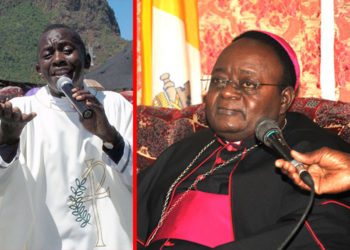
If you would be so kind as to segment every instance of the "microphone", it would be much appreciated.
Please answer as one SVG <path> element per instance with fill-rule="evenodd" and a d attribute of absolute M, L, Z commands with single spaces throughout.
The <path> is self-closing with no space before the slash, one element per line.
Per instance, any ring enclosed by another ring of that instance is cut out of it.
<path fill-rule="evenodd" d="M 66 77 L 60 77 L 57 82 L 57 88 L 67 97 L 70 102 L 75 108 L 79 114 L 79 115 L 85 119 L 87 119 L 91 118 L 93 114 L 93 110 L 87 107 L 85 103 L 85 101 L 78 101 L 74 98 L 71 96 L 73 95 L 72 90 L 74 88 L 72 84 L 72 80 L 70 78 Z"/>
<path fill-rule="evenodd" d="M 263 118 L 256 122 L 255 129 L 255 134 L 258 140 L 262 142 L 267 146 L 273 149 L 279 153 L 284 159 L 288 161 L 294 165 L 299 175 L 303 182 L 311 188 L 313 188 L 314 183 L 311 176 L 302 163 L 296 160 L 292 157 L 290 153 L 291 149 L 283 137 L 282 132 L 277 123 L 273 120 L 269 118 Z"/>

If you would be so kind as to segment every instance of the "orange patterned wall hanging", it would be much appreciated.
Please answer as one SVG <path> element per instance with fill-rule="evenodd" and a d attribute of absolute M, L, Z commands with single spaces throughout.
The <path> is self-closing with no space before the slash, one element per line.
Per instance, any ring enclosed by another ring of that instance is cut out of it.
<path fill-rule="evenodd" d="M 198 0 L 198 6 L 200 41 L 201 71 L 202 75 L 209 75 L 217 57 L 225 46 L 237 35 L 247 30 L 255 29 L 269 31 L 282 37 L 291 44 L 297 55 L 301 68 L 301 76 L 300 87 L 298 93 L 298 97 L 321 97 L 320 79 L 320 30 L 321 0 L 228 0 Z M 350 0 L 334 0 L 335 33 L 334 50 L 335 75 L 336 87 L 336 96 L 338 100 L 350 102 Z M 138 72 L 138 91 L 141 86 L 140 81 L 142 81 Z M 139 0 L 137 5 L 139 17 L 140 9 L 142 3 Z M 140 18 L 137 18 L 137 27 L 140 28 Z M 137 40 L 139 44 L 139 40 L 139 29 Z M 138 60 L 138 71 L 139 68 L 140 60 Z"/>

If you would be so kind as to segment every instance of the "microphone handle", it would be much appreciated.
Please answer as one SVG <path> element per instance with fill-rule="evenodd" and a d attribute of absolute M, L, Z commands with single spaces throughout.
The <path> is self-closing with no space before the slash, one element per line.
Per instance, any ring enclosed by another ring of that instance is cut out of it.
<path fill-rule="evenodd" d="M 313 188 L 314 184 L 313 180 L 311 176 L 307 170 L 304 167 L 303 163 L 300 162 L 296 160 L 292 157 L 290 153 L 291 149 L 282 136 L 279 136 L 278 133 L 275 133 L 270 135 L 271 139 L 270 142 L 273 147 L 278 152 L 283 156 L 283 158 L 293 164 L 297 171 L 300 177 L 306 185 L 307 185 L 311 188 Z M 279 143 L 276 142 L 278 141 Z"/>
<path fill-rule="evenodd" d="M 283 158 L 288 161 L 291 162 L 294 160 L 290 153 L 290 149 L 291 150 L 289 146 L 285 141 L 283 137 L 278 133 L 277 132 L 270 135 L 269 136 L 268 141 L 271 146 L 279 153 L 280 153 Z"/>
<path fill-rule="evenodd" d="M 64 84 L 61 88 L 61 89 L 64 94 L 75 108 L 79 115 L 85 119 L 88 119 L 92 117 L 93 111 L 93 110 L 87 107 L 84 100 L 82 101 L 78 101 L 74 98 L 72 97 L 72 93 L 73 85 L 71 84 Z"/>

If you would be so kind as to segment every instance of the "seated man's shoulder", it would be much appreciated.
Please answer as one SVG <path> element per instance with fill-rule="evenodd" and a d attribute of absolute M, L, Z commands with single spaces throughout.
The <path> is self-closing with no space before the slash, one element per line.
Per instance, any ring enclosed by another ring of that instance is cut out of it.
<path fill-rule="evenodd" d="M 186 146 L 189 147 L 193 149 L 197 147 L 202 147 L 207 144 L 212 140 L 216 137 L 215 136 L 213 132 L 210 128 L 206 128 L 198 131 L 189 135 L 181 140 L 175 143 L 171 146 L 177 147 L 181 146 L 180 147 Z"/>
<path fill-rule="evenodd" d="M 287 125 L 291 125 L 292 126 L 294 131 L 300 129 L 304 129 L 302 130 L 309 129 L 311 130 L 316 129 L 320 127 L 316 124 L 316 123 L 309 119 L 306 115 L 296 112 L 288 112 L 287 115 L 286 120 L 287 118 Z"/>
<path fill-rule="evenodd" d="M 206 145 L 212 140 L 214 139 L 214 135 L 212 131 L 209 129 L 203 129 L 186 137 L 178 141 L 171 145 L 161 153 L 160 157 L 164 157 L 164 155 L 190 155 L 195 152 L 196 153 L 202 148 Z"/>
<path fill-rule="evenodd" d="M 311 120 L 303 114 L 297 113 L 289 113 L 287 117 L 287 131 L 285 135 L 287 143 L 291 145 L 298 145 L 302 148 L 302 145 L 310 147 L 314 150 L 319 148 L 325 146 L 335 149 L 350 151 L 350 145 L 343 140 L 334 132 L 328 129 L 322 128 L 315 122 Z M 298 149 L 296 146 L 294 149 Z"/>

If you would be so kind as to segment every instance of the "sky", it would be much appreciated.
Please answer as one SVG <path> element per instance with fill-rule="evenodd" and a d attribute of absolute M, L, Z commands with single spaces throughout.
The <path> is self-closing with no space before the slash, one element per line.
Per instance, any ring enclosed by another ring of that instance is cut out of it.
<path fill-rule="evenodd" d="M 110 6 L 113 10 L 117 21 L 118 22 L 121 34 L 121 37 L 127 40 L 132 40 L 133 38 L 133 0 L 107 0 Z"/>

